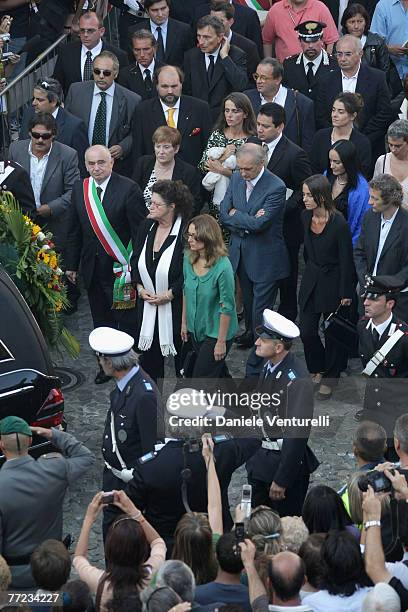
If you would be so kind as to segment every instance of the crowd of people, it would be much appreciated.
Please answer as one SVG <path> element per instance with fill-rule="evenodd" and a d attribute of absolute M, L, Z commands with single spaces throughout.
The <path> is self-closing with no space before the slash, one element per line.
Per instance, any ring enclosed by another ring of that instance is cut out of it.
<path fill-rule="evenodd" d="M 66 27 L 71 39 L 60 45 L 53 73 L 38 79 L 0 171 L 0 184 L 40 226 L 52 232 L 62 263 L 70 306 L 65 316 L 75 316 L 80 291 L 86 291 L 93 324 L 88 340 L 98 362 L 95 384 L 114 383 L 102 441 L 104 467 L 102 488 L 88 505 L 72 563 L 79 580 L 69 580 L 72 561 L 62 541 L 62 502 L 66 486 L 92 465 L 93 457 L 84 446 L 67 433 L 30 427 L 16 416 L 0 420 L 0 448 L 6 459 L 0 477 L 0 610 L 9 610 L 1 592 L 30 588 L 45 609 L 116 611 L 252 610 L 357 611 L 408 609 L 408 420 L 404 382 L 408 375 L 408 0 L 323 0 L 271 0 L 261 23 L 251 2 L 236 0 L 111 0 L 119 10 L 118 48 L 104 41 L 107 1 L 80 0 L 61 11 L 47 0 L 39 2 L 40 17 L 32 0 L 0 2 L 0 44 L 7 80 L 17 76 L 42 39 L 27 27 L 28 19 L 56 35 Z M 170 430 L 161 396 L 168 358 L 174 360 L 175 378 L 223 381 L 232 388 L 227 358 L 233 344 L 249 351 L 242 376 L 252 389 L 280 399 L 258 413 L 265 419 L 254 435 L 206 434 L 203 427 Z M 308 443 L 315 402 L 331 400 L 351 357 L 360 357 L 366 382 L 363 407 L 357 406 L 355 435 L 350 443 L 357 469 L 338 493 L 328 486 L 308 486 L 319 463 Z M 227 492 L 233 472 L 245 463 L 252 496 L 252 511 L 242 503 L 231 518 Z M 94 566 L 88 560 L 90 531 L 102 511 L 106 570 Z M 46 438 L 61 452 L 33 460 L 27 452 L 33 432 Z M 24 516 L 33 484 L 50 490 L 32 516 Z M 270 414 L 304 420 L 291 431 L 269 426 Z M 293 343 L 303 346 L 304 359 L 294 355 Z M 58 602 L 46 597 L 58 591 Z"/>

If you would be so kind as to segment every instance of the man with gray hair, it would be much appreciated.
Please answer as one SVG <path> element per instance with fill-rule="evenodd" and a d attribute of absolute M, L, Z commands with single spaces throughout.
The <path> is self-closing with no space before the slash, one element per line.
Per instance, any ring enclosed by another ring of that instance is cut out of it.
<path fill-rule="evenodd" d="M 216 602 L 206 605 L 201 606 L 194 603 L 194 599 L 196 586 L 194 574 L 190 568 L 184 562 L 177 560 L 168 560 L 159 569 L 156 575 L 156 585 L 157 589 L 164 587 L 170 588 L 181 598 L 182 602 L 187 602 L 193 604 L 191 609 L 197 612 L 210 612 L 225 604 L 220 602 Z M 146 603 L 146 598 L 141 595 L 142 602 Z"/>
<path fill-rule="evenodd" d="M 364 101 L 364 106 L 358 118 L 358 129 L 369 138 L 372 146 L 373 158 L 376 159 L 384 150 L 384 137 L 389 124 L 396 118 L 391 108 L 390 92 L 387 85 L 385 73 L 362 63 L 362 49 L 360 39 L 350 35 L 345 35 L 337 42 L 336 53 L 338 68 L 326 74 L 319 83 L 316 98 L 316 124 L 317 129 L 331 127 L 331 112 L 334 100 L 339 92 L 344 91 L 361 94 Z"/>
<path fill-rule="evenodd" d="M 290 268 L 287 250 L 283 236 L 283 217 L 286 199 L 286 187 L 282 180 L 265 168 L 266 154 L 260 144 L 248 143 L 240 147 L 237 153 L 237 166 L 240 171 L 233 174 L 226 194 L 220 208 L 220 221 L 231 233 L 229 255 L 232 265 L 240 280 L 243 296 L 246 320 L 246 329 L 252 332 L 251 340 L 254 341 L 254 331 L 256 326 L 261 324 L 263 311 L 267 308 L 273 309 L 280 280 L 289 276 Z M 247 361 L 246 376 L 258 376 L 262 368 L 262 359 L 257 357 L 253 348 Z"/>
<path fill-rule="evenodd" d="M 361 612 L 399 612 L 401 608 L 400 598 L 396 591 L 387 583 L 379 582 L 374 587 L 366 596 L 363 601 L 361 609 Z"/>
<path fill-rule="evenodd" d="M 98 327 L 89 334 L 89 344 L 94 351 L 106 376 L 113 377 L 117 385 L 110 397 L 110 408 L 107 415 L 103 437 L 102 452 L 104 460 L 103 491 L 122 490 L 133 477 L 133 470 L 138 463 L 139 458 L 149 452 L 154 452 L 156 440 L 161 436 L 158 432 L 159 420 L 160 397 L 156 385 L 139 366 L 137 355 L 133 350 L 134 340 L 129 334 L 109 327 Z M 104 506 L 103 531 L 105 536 L 109 526 L 118 513 L 118 509 L 112 505 Z"/>

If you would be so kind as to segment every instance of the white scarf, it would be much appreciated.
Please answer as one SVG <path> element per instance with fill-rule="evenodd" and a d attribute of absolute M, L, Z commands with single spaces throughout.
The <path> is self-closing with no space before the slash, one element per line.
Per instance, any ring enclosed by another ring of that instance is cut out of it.
<path fill-rule="evenodd" d="M 157 310 L 158 312 L 158 317 L 159 339 L 162 356 L 174 355 L 178 354 L 174 346 L 173 337 L 172 310 L 171 301 L 161 305 L 157 306 L 144 301 L 143 316 L 138 347 L 141 351 L 146 351 L 150 349 L 153 339 Z M 168 289 L 168 274 L 170 266 L 182 221 L 180 215 L 176 220 L 169 235 L 176 237 L 173 241 L 164 251 L 157 266 L 155 277 L 155 288 L 147 270 L 146 263 L 146 247 L 149 234 L 154 226 L 151 227 L 145 241 L 143 249 L 138 262 L 138 267 L 142 283 L 145 289 L 150 292 L 157 294 L 165 293 Z"/>

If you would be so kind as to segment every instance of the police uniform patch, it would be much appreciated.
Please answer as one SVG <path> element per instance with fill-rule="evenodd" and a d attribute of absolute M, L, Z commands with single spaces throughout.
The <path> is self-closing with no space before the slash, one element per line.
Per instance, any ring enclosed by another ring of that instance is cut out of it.
<path fill-rule="evenodd" d="M 292 371 L 294 370 L 289 370 L 288 374 L 288 378 L 291 380 L 293 380 L 297 378 L 296 374 Z"/>
<path fill-rule="evenodd" d="M 151 383 L 147 382 L 148 381 L 143 381 L 145 389 L 148 391 L 153 391 L 153 387 L 152 387 Z"/>
<path fill-rule="evenodd" d="M 125 430 L 121 429 L 120 429 L 117 434 L 118 438 L 121 443 L 124 443 L 127 439 L 127 433 Z"/>

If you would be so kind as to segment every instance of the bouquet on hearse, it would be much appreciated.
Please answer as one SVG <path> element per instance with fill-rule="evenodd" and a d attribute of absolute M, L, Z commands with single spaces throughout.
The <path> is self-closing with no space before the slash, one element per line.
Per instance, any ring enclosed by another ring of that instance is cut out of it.
<path fill-rule="evenodd" d="M 48 232 L 43 232 L 40 226 L 31 220 L 27 215 L 23 214 L 17 201 L 10 192 L 0 192 L 0 262 L 12 278 L 27 302 L 50 348 L 59 350 L 63 348 L 73 357 L 77 357 L 80 349 L 79 343 L 64 325 L 63 312 L 69 305 L 63 280 L 63 272 L 60 266 L 60 255 L 55 251 L 52 234 Z"/>

